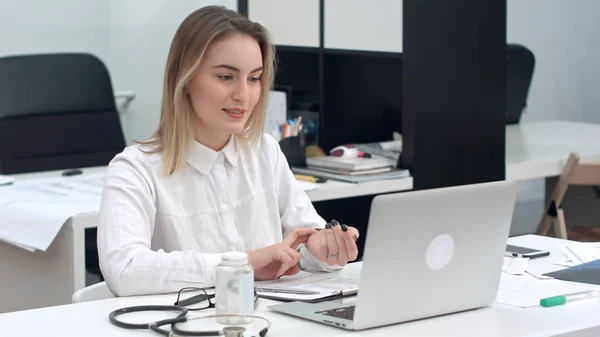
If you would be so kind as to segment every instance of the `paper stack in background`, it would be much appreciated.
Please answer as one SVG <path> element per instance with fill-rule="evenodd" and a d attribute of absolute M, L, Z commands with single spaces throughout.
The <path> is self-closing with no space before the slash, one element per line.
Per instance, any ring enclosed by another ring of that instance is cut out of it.
<path fill-rule="evenodd" d="M 372 158 L 343 158 L 330 156 L 306 158 L 306 168 L 296 167 L 291 167 L 294 173 L 310 175 L 336 180 L 357 183 L 367 181 L 402 178 L 409 176 L 408 170 L 400 169 L 395 168 L 398 160 L 381 156 L 373 155 Z"/>

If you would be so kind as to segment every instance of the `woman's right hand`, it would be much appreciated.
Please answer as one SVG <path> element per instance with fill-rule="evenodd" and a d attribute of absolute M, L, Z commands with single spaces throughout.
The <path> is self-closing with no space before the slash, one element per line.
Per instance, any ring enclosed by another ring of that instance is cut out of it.
<path fill-rule="evenodd" d="M 301 258 L 301 254 L 295 250 L 302 243 L 306 242 L 310 236 L 317 231 L 312 228 L 295 229 L 288 233 L 281 243 L 248 252 L 249 263 L 253 266 L 254 272 L 254 276 L 256 280 L 271 280 L 276 279 L 283 275 L 292 275 L 297 274 L 300 270 L 297 264 Z"/>

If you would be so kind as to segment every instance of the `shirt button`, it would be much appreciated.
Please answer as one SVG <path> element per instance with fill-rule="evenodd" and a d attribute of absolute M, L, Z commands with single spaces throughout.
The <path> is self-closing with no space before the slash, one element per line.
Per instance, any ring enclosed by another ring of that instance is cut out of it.
<path fill-rule="evenodd" d="M 222 201 L 224 202 L 222 203 L 228 203 L 229 199 L 226 197 L 225 198 L 224 197 Z"/>

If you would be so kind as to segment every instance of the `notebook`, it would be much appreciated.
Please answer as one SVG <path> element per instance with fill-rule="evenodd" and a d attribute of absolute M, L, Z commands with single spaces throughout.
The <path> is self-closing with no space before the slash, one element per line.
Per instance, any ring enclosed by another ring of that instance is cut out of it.
<path fill-rule="evenodd" d="M 306 158 L 306 165 L 309 166 L 341 169 L 354 171 L 363 170 L 386 167 L 396 167 L 397 163 L 397 160 L 379 156 L 374 156 L 371 158 L 345 158 L 329 156 L 325 156 L 323 157 L 310 157 Z"/>
<path fill-rule="evenodd" d="M 261 281 L 255 281 L 254 286 L 259 297 L 283 301 L 300 301 L 313 303 L 348 296 L 356 295 L 358 291 L 358 280 L 340 277 L 327 273 L 312 273 L 302 271 L 294 276 L 284 276 L 277 280 Z M 312 292 L 309 294 L 301 294 L 305 292 Z"/>
<path fill-rule="evenodd" d="M 543 275 L 552 277 L 559 280 L 591 284 L 600 285 L 600 259 L 578 265 L 577 266 L 571 267 L 557 271 L 545 274 Z"/>
<path fill-rule="evenodd" d="M 316 168 L 307 168 L 291 167 L 294 173 L 310 175 L 320 177 L 336 180 L 347 182 L 357 183 L 376 180 L 395 179 L 409 177 L 411 172 L 405 169 L 398 169 L 394 168 L 383 172 L 365 173 L 358 174 L 338 173 L 326 172 Z"/>

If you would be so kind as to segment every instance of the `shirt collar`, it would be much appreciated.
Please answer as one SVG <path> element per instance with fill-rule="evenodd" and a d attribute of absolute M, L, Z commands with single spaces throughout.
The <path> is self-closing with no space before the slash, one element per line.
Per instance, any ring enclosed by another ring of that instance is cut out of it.
<path fill-rule="evenodd" d="M 201 173 L 207 175 L 217 159 L 219 152 L 221 152 L 227 160 L 232 166 L 237 167 L 237 158 L 235 137 L 231 136 L 228 142 L 221 151 L 216 151 L 209 148 L 193 139 L 192 140 L 187 152 L 187 162 Z"/>
<path fill-rule="evenodd" d="M 236 137 L 232 135 L 226 145 L 221 151 L 232 166 L 237 167 L 238 162 L 237 155 L 237 146 Z"/>

